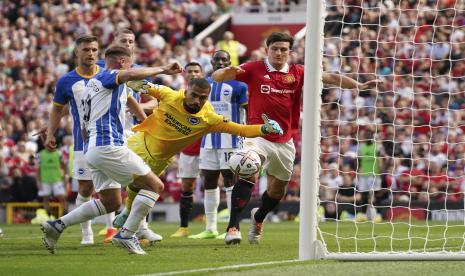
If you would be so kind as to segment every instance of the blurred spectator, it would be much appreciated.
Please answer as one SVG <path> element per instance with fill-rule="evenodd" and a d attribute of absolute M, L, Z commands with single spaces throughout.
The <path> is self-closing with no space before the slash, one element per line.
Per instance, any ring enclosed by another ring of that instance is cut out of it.
<path fill-rule="evenodd" d="M 37 176 L 38 196 L 42 198 L 44 208 L 46 211 L 48 216 L 51 216 L 50 199 L 52 197 L 58 200 L 63 207 L 66 214 L 67 206 L 65 199 L 67 189 L 65 186 L 66 181 L 64 179 L 66 168 L 65 163 L 64 165 L 60 151 L 51 151 L 47 149 L 44 149 L 38 153 L 39 165 L 38 174 Z"/>
<path fill-rule="evenodd" d="M 358 192 L 357 192 L 354 184 L 354 180 L 350 174 L 345 174 L 343 178 L 343 183 L 338 189 L 336 196 L 336 200 L 337 210 L 338 217 L 342 219 L 341 214 L 346 211 L 350 216 L 350 217 L 354 218 L 356 214 L 356 206 L 360 206 L 362 195 Z"/>
<path fill-rule="evenodd" d="M 236 66 L 240 64 L 239 58 L 243 55 L 244 55 L 247 50 L 246 46 L 242 44 L 238 41 L 234 39 L 234 35 L 232 32 L 228 31 L 226 32 L 225 32 L 223 36 L 223 40 L 221 40 L 217 43 L 217 47 L 219 50 L 223 50 L 229 53 L 231 58 L 231 64 L 232 66 Z"/>

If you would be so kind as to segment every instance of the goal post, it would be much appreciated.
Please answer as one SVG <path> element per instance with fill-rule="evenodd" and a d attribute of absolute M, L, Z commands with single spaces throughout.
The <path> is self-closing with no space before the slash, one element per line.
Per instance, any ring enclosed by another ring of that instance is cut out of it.
<path fill-rule="evenodd" d="M 305 64 L 303 98 L 303 114 L 301 167 L 306 169 L 301 169 L 301 184 L 300 193 L 301 199 L 300 203 L 299 250 L 299 260 L 317 259 L 319 255 L 319 249 L 317 235 L 317 217 L 319 161 L 318 157 L 320 153 L 319 148 L 320 134 L 319 130 L 320 122 L 321 90 L 322 62 L 324 16 L 324 1 L 307 1 L 306 33 L 305 38 Z"/>
<path fill-rule="evenodd" d="M 299 260 L 324 259 L 349 260 L 465 260 L 465 118 L 462 114 L 465 104 L 465 2 L 453 0 L 448 1 L 434 0 L 424 1 L 390 0 L 377 1 L 317 0 L 307 2 L 307 15 L 305 45 L 305 67 L 303 103 L 300 205 Z M 385 82 L 373 88 L 348 90 L 336 85 L 323 87 L 321 81 L 323 70 L 349 76 L 361 83 L 375 79 L 381 79 Z"/>

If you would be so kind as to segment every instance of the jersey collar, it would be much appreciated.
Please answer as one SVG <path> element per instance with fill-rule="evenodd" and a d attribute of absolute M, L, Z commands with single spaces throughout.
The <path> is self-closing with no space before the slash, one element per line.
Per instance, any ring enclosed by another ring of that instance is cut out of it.
<path fill-rule="evenodd" d="M 79 70 L 77 66 L 75 70 L 78 75 L 85 78 L 90 78 L 96 75 L 99 71 L 100 67 L 98 66 L 96 66 L 96 69 L 92 75 L 88 75 L 82 74 Z"/>
<path fill-rule="evenodd" d="M 265 58 L 264 62 L 268 72 L 275 72 L 288 73 L 289 71 L 289 66 L 287 62 L 280 71 L 276 69 L 269 63 L 268 58 Z"/>

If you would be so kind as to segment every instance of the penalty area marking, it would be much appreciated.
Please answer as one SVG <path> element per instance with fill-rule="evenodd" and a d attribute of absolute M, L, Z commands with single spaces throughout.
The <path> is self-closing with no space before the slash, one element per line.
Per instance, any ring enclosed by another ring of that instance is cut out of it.
<path fill-rule="evenodd" d="M 234 269 L 238 268 L 251 267 L 265 266 L 269 265 L 280 264 L 288 263 L 301 262 L 300 260 L 286 260 L 282 261 L 276 261 L 266 262 L 247 264 L 232 265 L 226 266 L 198 269 L 188 270 L 176 271 L 168 272 L 164 272 L 152 274 L 144 274 L 139 276 L 154 276 L 173 275 L 191 273 L 197 273 L 206 272 L 217 271 Z"/>

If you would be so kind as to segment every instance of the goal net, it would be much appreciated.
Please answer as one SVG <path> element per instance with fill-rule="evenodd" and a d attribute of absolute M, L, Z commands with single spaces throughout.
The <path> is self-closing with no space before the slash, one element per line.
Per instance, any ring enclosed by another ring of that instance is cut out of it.
<path fill-rule="evenodd" d="M 321 132 L 317 239 L 321 241 L 326 258 L 337 258 L 434 259 L 465 258 L 465 223 L 464 206 L 465 168 L 465 2 L 458 0 L 326 0 L 323 48 L 323 71 L 343 74 L 362 83 L 375 79 L 384 80 L 373 89 L 344 89 L 339 86 L 324 85 L 321 97 Z"/>

